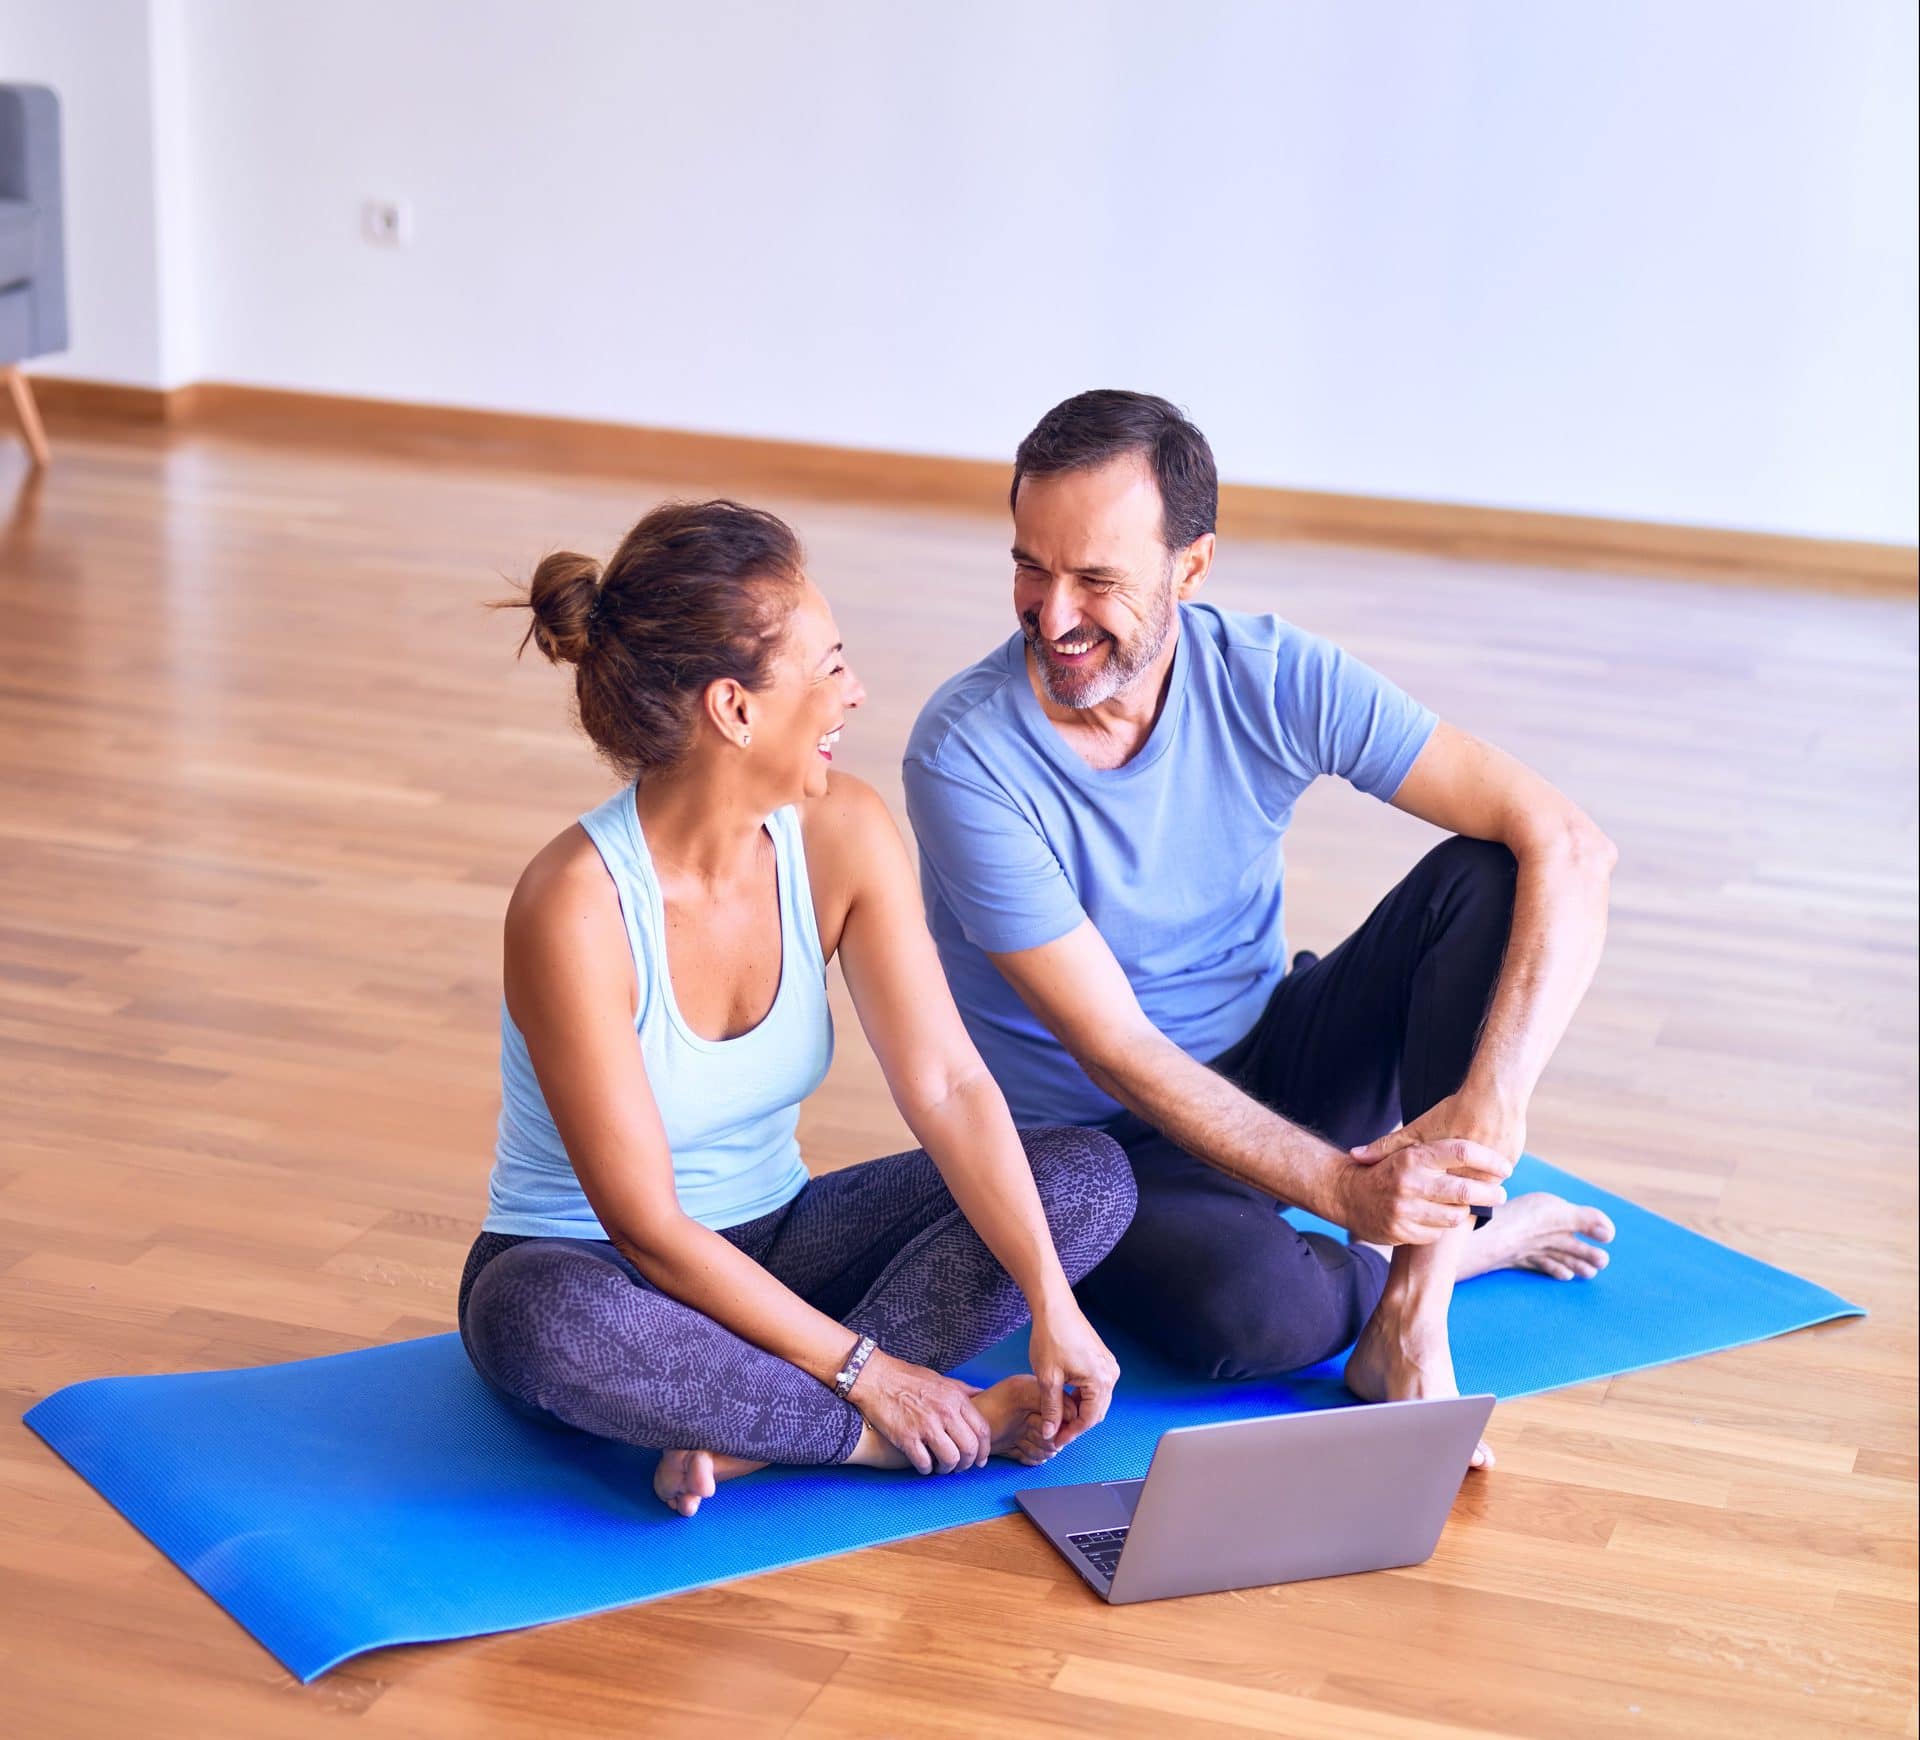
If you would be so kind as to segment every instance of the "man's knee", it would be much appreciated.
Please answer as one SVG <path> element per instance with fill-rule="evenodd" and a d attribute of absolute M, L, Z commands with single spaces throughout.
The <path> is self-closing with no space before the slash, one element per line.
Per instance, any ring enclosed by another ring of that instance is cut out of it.
<path fill-rule="evenodd" d="M 1517 860 L 1505 844 L 1455 835 L 1431 850 L 1421 865 L 1445 890 L 1456 890 L 1473 898 L 1491 900 L 1510 910 L 1517 880 Z"/>
<path fill-rule="evenodd" d="M 1295 1371 L 1320 1362 L 1340 1349 L 1319 1326 L 1323 1314 L 1316 1312 L 1302 1316 L 1277 1309 L 1246 1276 L 1210 1275 L 1200 1282 L 1188 1303 L 1183 1324 L 1169 1326 L 1176 1337 L 1180 1364 L 1192 1374 L 1219 1381 L 1235 1381 Z"/>
<path fill-rule="evenodd" d="M 1318 1365 L 1352 1344 L 1378 1300 L 1385 1267 L 1333 1241 L 1326 1253 L 1280 1265 L 1212 1266 L 1192 1277 L 1177 1299 L 1168 1300 L 1170 1349 L 1186 1371 L 1215 1380 L 1232 1381 L 1279 1375 Z"/>
<path fill-rule="evenodd" d="M 1056 1125 L 1022 1132 L 1022 1139 L 1040 1198 L 1064 1265 L 1084 1273 L 1109 1252 L 1127 1229 L 1138 1203 L 1135 1178 L 1125 1150 L 1116 1140 L 1100 1131 Z"/>

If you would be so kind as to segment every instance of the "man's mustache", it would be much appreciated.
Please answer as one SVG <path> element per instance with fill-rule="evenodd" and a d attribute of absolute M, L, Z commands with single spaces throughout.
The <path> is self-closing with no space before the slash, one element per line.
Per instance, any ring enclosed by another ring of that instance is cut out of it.
<path fill-rule="evenodd" d="M 1037 614 L 1029 612 L 1020 618 L 1023 629 L 1029 640 L 1044 645 L 1052 644 L 1040 631 Z M 1105 631 L 1095 630 L 1087 630 L 1088 638 L 1094 643 L 1115 638 Z M 1067 636 L 1055 637 L 1061 639 L 1070 638 Z"/>

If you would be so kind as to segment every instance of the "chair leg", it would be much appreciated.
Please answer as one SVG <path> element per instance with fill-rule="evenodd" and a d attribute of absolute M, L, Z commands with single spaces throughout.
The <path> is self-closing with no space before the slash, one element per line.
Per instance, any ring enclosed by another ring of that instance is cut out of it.
<path fill-rule="evenodd" d="M 34 398 L 30 379 L 16 366 L 9 366 L 0 371 L 4 375 L 25 444 L 36 468 L 45 468 L 50 462 L 50 451 Z"/>

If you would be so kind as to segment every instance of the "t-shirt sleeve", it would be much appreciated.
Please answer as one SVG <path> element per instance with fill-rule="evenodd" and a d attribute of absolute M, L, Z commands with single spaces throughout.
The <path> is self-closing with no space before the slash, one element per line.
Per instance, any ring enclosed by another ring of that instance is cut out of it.
<path fill-rule="evenodd" d="M 1329 640 L 1301 634 L 1281 650 L 1277 674 L 1276 701 L 1282 754 L 1304 781 L 1321 774 L 1338 775 L 1375 798 L 1391 800 L 1438 724 L 1437 716 L 1389 680 Z"/>
<path fill-rule="evenodd" d="M 903 769 L 906 806 L 920 851 L 923 878 L 953 912 L 970 944 L 990 953 L 1010 953 L 1050 943 L 1074 929 L 1087 917 L 1052 848 L 1032 822 L 1002 794 L 933 766 L 918 756 L 908 756 Z"/>

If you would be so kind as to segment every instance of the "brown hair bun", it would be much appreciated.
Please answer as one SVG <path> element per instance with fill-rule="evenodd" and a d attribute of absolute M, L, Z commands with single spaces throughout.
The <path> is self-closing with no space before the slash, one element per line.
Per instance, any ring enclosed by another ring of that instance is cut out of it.
<path fill-rule="evenodd" d="M 551 662 L 577 664 L 584 662 L 591 641 L 601 581 L 601 566 L 596 560 L 572 551 L 551 553 L 538 564 L 531 578 L 526 602 L 533 618 L 528 637 Z"/>

